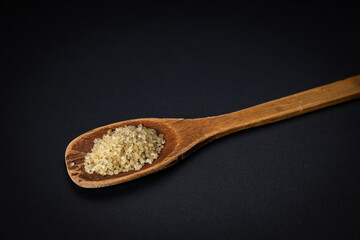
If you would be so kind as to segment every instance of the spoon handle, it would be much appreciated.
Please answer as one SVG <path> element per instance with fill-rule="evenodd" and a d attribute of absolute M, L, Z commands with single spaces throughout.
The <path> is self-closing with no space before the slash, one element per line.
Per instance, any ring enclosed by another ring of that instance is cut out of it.
<path fill-rule="evenodd" d="M 214 139 L 240 130 L 275 122 L 303 114 L 340 103 L 360 97 L 360 74 L 346 79 L 295 94 L 275 100 L 258 105 L 228 114 L 213 117 L 198 119 L 193 119 L 203 127 L 208 136 L 211 135 Z"/>

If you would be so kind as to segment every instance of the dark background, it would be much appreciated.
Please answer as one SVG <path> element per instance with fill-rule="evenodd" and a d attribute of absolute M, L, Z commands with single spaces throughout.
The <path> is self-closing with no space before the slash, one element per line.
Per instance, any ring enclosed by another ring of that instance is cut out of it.
<path fill-rule="evenodd" d="M 1 162 L 1 214 L 0 239 L 38 238 L 57 239 L 339 239 L 360 239 L 360 160 L 359 156 L 360 100 L 349 102 L 285 121 L 233 134 L 209 144 L 171 168 L 143 178 L 116 186 L 100 189 L 81 189 L 68 178 L 64 162 L 64 154 L 67 144 L 75 137 L 98 126 L 129 119 L 147 117 L 197 118 L 227 113 L 355 75 L 360 73 L 360 19 L 358 9 L 352 4 L 260 3 L 235 5 L 217 4 L 145 5 L 130 2 L 93 4 L 83 2 L 10 1 L 2 3 L 1 12 Z"/>

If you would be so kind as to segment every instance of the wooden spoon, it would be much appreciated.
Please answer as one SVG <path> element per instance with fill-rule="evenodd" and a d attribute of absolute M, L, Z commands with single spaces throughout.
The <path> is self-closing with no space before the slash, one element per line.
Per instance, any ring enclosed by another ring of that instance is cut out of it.
<path fill-rule="evenodd" d="M 148 118 L 131 120 L 115 123 L 97 128 L 83 134 L 76 138 L 68 145 L 65 155 L 65 160 L 68 173 L 70 177 L 77 185 L 87 188 L 98 188 L 117 184 L 132 180 L 158 171 L 168 167 L 174 164 L 207 143 L 215 139 L 237 131 L 274 122 L 292 117 L 360 97 L 360 75 L 353 77 L 282 98 L 228 114 L 211 117 L 192 119 L 170 119 Z M 89 174 L 84 171 L 84 158 L 87 153 L 91 151 L 94 143 L 94 139 L 100 138 L 110 130 L 126 125 L 137 125 L 141 123 L 146 127 L 155 129 L 159 133 L 163 133 L 166 141 L 165 146 L 160 155 L 152 164 L 147 164 L 138 171 L 131 171 L 110 176 L 103 176 L 97 173 Z"/>

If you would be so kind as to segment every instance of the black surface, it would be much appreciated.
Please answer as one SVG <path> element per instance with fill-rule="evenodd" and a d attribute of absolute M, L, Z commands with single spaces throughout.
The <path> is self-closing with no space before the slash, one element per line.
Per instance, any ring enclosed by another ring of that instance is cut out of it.
<path fill-rule="evenodd" d="M 10 1 L 2 5 L 1 124 L 1 215 L 0 239 L 41 239 L 331 239 L 360 239 L 360 160 L 359 155 L 360 99 L 292 119 L 234 134 L 212 142 L 173 167 L 147 177 L 113 187 L 92 190 L 79 188 L 68 177 L 64 162 L 64 152 L 68 143 L 78 135 L 99 126 L 128 119 L 147 117 L 197 118 L 227 113 L 345 78 L 360 73 L 360 54 L 359 13 L 355 5 L 315 4 L 257 4 L 237 6 L 223 5 L 193 5 L 165 6 L 105 3 L 101 4 Z"/>

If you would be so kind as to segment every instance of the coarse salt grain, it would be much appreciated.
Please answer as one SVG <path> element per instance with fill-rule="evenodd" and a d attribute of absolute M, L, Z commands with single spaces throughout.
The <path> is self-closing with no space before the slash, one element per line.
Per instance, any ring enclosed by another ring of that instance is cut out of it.
<path fill-rule="evenodd" d="M 84 164 L 86 172 L 91 174 L 95 172 L 104 175 L 112 175 L 133 170 L 140 170 L 146 163 L 151 164 L 156 159 L 157 159 L 161 151 L 164 147 L 165 142 L 163 133 L 158 135 L 154 129 L 146 128 L 141 124 L 137 126 L 131 125 L 117 128 L 113 131 L 109 130 L 102 138 L 95 139 L 93 148 L 85 157 L 85 162 Z"/>

